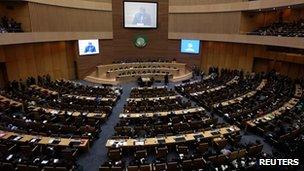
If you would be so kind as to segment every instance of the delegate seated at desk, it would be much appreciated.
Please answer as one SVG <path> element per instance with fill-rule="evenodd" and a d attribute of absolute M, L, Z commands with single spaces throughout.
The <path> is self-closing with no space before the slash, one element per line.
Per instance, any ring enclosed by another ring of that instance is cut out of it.
<path fill-rule="evenodd" d="M 83 53 L 92 53 L 96 52 L 96 48 L 95 47 L 92 43 L 93 42 L 88 42 L 88 44 L 85 49 L 85 52 Z"/>

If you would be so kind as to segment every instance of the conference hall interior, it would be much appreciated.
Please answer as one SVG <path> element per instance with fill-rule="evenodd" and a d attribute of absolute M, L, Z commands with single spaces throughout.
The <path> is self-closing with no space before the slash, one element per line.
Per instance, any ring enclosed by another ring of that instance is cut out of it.
<path fill-rule="evenodd" d="M 262 171 L 266 170 L 283 171 L 304 171 L 304 0 L 0 0 L 0 171 Z"/>

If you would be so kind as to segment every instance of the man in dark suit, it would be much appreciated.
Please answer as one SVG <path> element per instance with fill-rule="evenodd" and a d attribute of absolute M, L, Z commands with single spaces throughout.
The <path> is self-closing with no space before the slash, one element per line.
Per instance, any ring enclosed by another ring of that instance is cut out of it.
<path fill-rule="evenodd" d="M 169 83 L 169 75 L 167 73 L 164 77 L 165 86 L 166 85 Z"/>
<path fill-rule="evenodd" d="M 85 53 L 92 53 L 96 52 L 96 48 L 95 47 L 92 43 L 93 42 L 88 42 L 88 44 L 85 49 Z"/>
<path fill-rule="evenodd" d="M 145 8 L 141 7 L 140 6 L 140 10 L 139 12 L 135 14 L 132 24 L 137 25 L 150 26 L 151 24 L 151 18 L 150 14 L 146 13 L 146 12 Z"/>

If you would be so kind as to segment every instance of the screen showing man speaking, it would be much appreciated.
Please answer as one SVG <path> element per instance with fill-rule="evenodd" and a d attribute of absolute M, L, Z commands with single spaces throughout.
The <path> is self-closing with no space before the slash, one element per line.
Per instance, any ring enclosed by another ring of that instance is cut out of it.
<path fill-rule="evenodd" d="M 200 40 L 188 40 L 182 39 L 181 42 L 181 52 L 184 53 L 195 54 L 199 54 L 200 52 Z"/>
<path fill-rule="evenodd" d="M 157 28 L 157 3 L 149 2 L 124 2 L 124 27 L 129 28 Z"/>
<path fill-rule="evenodd" d="M 99 54 L 99 43 L 98 39 L 94 39 L 90 40 L 78 40 L 79 50 L 79 55 L 88 55 Z"/>

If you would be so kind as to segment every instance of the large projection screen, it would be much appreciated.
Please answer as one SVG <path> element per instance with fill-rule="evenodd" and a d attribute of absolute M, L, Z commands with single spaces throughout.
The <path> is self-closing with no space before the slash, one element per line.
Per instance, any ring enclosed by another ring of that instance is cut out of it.
<path fill-rule="evenodd" d="M 158 4 L 155 2 L 124 2 L 124 27 L 127 28 L 157 28 L 157 8 Z"/>

